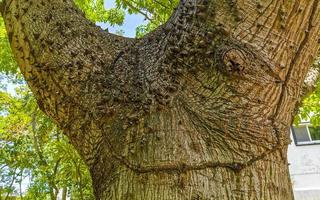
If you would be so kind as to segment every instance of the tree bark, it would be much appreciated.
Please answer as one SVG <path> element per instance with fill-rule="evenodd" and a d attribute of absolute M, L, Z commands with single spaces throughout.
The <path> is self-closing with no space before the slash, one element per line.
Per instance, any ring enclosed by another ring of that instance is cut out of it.
<path fill-rule="evenodd" d="M 134 200 L 185 199 L 292 200 L 293 196 L 287 163 L 287 147 L 290 142 L 288 130 L 301 95 L 304 80 L 318 50 L 320 23 L 320 4 L 318 0 L 263 0 L 259 1 L 245 0 L 182 0 L 167 23 L 141 39 L 130 39 L 107 33 L 85 19 L 83 15 L 70 0 L 39 1 L 35 0 L 5 0 L 3 8 L 3 15 L 13 51 L 22 71 L 42 110 L 51 116 L 68 137 L 87 164 L 91 173 L 96 199 L 130 199 Z"/>
<path fill-rule="evenodd" d="M 66 185 L 64 188 L 63 186 L 62 195 L 62 200 L 67 200 L 68 187 L 67 189 Z"/>

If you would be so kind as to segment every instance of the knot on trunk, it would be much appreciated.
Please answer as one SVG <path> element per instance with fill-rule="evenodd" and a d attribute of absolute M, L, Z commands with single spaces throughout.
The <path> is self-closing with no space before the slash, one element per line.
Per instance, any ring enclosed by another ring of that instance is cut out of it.
<path fill-rule="evenodd" d="M 245 69 L 249 62 L 245 54 L 246 53 L 241 50 L 236 48 L 228 48 L 222 55 L 222 60 L 226 69 L 223 70 L 229 73 L 234 73 L 241 74 Z"/>
<path fill-rule="evenodd" d="M 227 67 L 227 71 L 231 72 L 235 72 L 239 73 L 243 71 L 245 69 L 245 65 L 247 64 L 244 54 L 240 51 L 236 49 L 229 49 L 223 56 L 223 61 L 226 67 Z"/>
<path fill-rule="evenodd" d="M 221 71 L 229 75 L 242 75 L 245 71 L 245 70 L 249 68 L 251 62 L 249 61 L 251 60 L 249 55 L 247 51 L 243 50 L 236 46 L 224 46 L 218 50 L 218 52 L 217 56 L 220 64 L 219 67 Z"/>

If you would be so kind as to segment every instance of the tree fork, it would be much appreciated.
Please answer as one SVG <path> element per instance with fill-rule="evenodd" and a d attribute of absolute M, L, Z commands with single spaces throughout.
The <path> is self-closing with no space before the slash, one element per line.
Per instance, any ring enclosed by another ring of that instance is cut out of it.
<path fill-rule="evenodd" d="M 13 51 L 23 74 L 38 101 L 40 108 L 53 119 L 69 138 L 90 169 L 96 199 L 242 199 L 289 200 L 293 198 L 286 157 L 287 146 L 290 142 L 288 130 L 301 95 L 305 77 L 317 54 L 320 27 L 319 0 L 304 0 L 282 1 L 181 0 L 168 22 L 141 39 L 130 39 L 107 33 L 85 19 L 83 13 L 76 8 L 71 0 L 40 1 L 36 0 L 13 0 L 4 2 L 2 12 Z"/>

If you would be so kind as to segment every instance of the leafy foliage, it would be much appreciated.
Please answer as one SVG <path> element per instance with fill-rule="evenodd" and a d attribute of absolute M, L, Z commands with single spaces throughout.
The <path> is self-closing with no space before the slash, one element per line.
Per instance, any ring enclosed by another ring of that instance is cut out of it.
<path fill-rule="evenodd" d="M 124 18 L 125 14 L 124 10 L 122 10 L 118 8 L 105 9 L 104 2 L 106 1 L 102 0 L 94 0 L 96 1 L 90 0 L 75 0 L 76 5 L 85 12 L 87 18 L 92 21 L 95 22 L 107 22 L 113 25 L 117 24 L 118 25 L 122 25 Z"/>
<path fill-rule="evenodd" d="M 140 14 L 144 16 L 147 21 L 148 19 L 148 24 L 138 26 L 136 30 L 136 35 L 137 37 L 141 37 L 147 33 L 153 30 L 167 21 L 175 7 L 178 5 L 179 0 L 116 0 L 116 3 L 119 8 L 122 8 L 128 11 L 128 13 L 133 14 Z"/>
<path fill-rule="evenodd" d="M 295 119 L 295 124 L 299 124 L 300 120 L 303 119 L 309 119 L 313 126 L 320 126 L 320 81 L 318 81 L 316 85 L 315 90 L 305 99 L 304 99 L 300 108 L 298 114 Z M 317 60 L 314 67 L 319 69 L 320 65 L 320 61 L 318 58 Z"/>
<path fill-rule="evenodd" d="M 7 36 L 3 19 L 0 17 L 0 58 L 0 72 L 3 72 L 7 74 L 16 74 L 18 70 L 18 68 L 16 62 L 13 57 L 13 56 Z"/>
<path fill-rule="evenodd" d="M 1 193 L 10 194 L 16 190 L 14 185 L 19 184 L 21 188 L 21 182 L 27 178 L 29 179 L 28 192 L 24 195 L 24 199 L 40 200 L 55 197 L 64 187 L 68 190 L 70 195 L 75 199 L 93 199 L 92 195 L 91 180 L 87 168 L 77 153 L 69 143 L 67 139 L 45 115 L 39 110 L 35 100 L 30 92 L 24 84 L 17 88 L 15 96 L 5 92 L 0 92 L 0 110 L 2 114 L 0 118 L 0 158 L 0 164 L 1 182 L 4 183 Z"/>

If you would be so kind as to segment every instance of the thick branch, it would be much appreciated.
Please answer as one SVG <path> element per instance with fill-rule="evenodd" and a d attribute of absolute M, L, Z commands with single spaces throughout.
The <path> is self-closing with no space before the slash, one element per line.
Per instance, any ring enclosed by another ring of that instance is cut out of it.
<path fill-rule="evenodd" d="M 44 111 L 56 120 L 60 124 L 65 124 L 69 122 L 73 116 L 67 111 L 71 105 L 73 107 L 78 107 L 89 112 L 93 109 L 97 109 L 97 104 L 107 100 L 105 98 L 110 92 L 110 88 L 107 89 L 103 82 L 110 71 L 114 60 L 126 46 L 130 44 L 130 40 L 106 33 L 84 18 L 83 14 L 73 5 L 72 1 L 63 1 L 57 0 L 48 2 L 35 0 L 27 1 L 18 0 L 20 1 L 7 1 L 4 17 L 11 45 L 20 67 L 29 85 L 39 101 L 40 105 Z"/>
<path fill-rule="evenodd" d="M 168 57 L 178 63 L 176 67 L 178 71 L 198 72 L 212 68 L 217 68 L 228 77 L 237 77 L 235 91 L 242 93 L 260 85 L 262 89 L 261 96 L 255 99 L 259 100 L 269 98 L 266 102 L 271 109 L 269 119 L 289 122 L 292 117 L 296 99 L 300 98 L 304 78 L 315 59 L 319 45 L 318 41 L 319 35 L 320 4 L 318 0 L 308 1 L 299 0 L 293 1 L 269 1 L 257 2 L 248 0 L 242 1 L 187 1 L 181 1 L 179 8 L 164 28 L 169 30 L 167 50 Z M 237 85 L 251 85 L 240 92 Z M 264 82 L 262 77 L 270 75 L 271 81 Z M 240 81 L 239 78 L 245 78 L 247 81 Z M 270 91 L 274 92 L 270 97 Z"/>
<path fill-rule="evenodd" d="M 124 50 L 133 44 L 133 40 L 107 33 L 86 19 L 81 11 L 75 7 L 72 0 L 65 1 L 61 0 L 43 1 L 31 0 L 4 1 L 4 11 L 3 15 L 12 49 L 23 75 L 38 101 L 40 108 L 50 116 L 67 134 L 77 147 L 75 140 L 80 142 L 83 137 L 78 127 L 84 127 L 102 116 L 110 117 L 119 105 L 116 99 L 120 88 L 119 83 L 115 78 L 114 63 L 119 60 Z M 87 130 L 88 138 L 92 135 Z M 88 149 L 95 148 L 88 144 Z M 83 148 L 83 144 L 79 144 L 79 148 Z"/>

